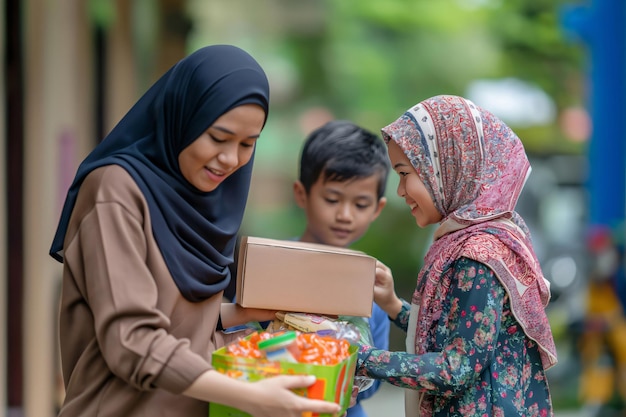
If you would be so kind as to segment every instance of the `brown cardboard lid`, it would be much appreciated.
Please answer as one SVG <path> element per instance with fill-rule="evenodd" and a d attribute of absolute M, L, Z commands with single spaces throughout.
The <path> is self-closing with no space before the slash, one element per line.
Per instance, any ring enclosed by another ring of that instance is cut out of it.
<path fill-rule="evenodd" d="M 236 284 L 236 302 L 244 307 L 303 312 L 319 314 L 338 314 L 370 317 L 372 308 L 376 259 L 360 251 L 324 245 L 282 240 L 244 236 L 241 240 L 238 255 L 238 262 Z"/>
<path fill-rule="evenodd" d="M 369 257 L 370 256 L 361 251 L 322 244 L 287 240 L 283 240 L 249 236 L 242 236 L 240 244 L 243 249 L 248 244 L 262 245 L 287 248 L 296 249 L 308 250 L 320 252 L 337 253 Z"/>

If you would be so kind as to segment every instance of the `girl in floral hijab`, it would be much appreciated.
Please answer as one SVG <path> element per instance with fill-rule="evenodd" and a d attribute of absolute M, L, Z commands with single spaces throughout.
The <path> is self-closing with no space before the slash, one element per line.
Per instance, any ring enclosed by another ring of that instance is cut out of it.
<path fill-rule="evenodd" d="M 407 352 L 386 352 L 362 345 L 359 355 L 359 374 L 385 380 L 394 385 L 406 388 L 406 416 L 553 416 L 553 411 L 545 371 L 556 364 L 556 352 L 549 324 L 544 310 L 550 298 L 549 286 L 542 273 L 532 246 L 528 229 L 514 208 L 531 169 L 522 144 L 510 128 L 492 114 L 463 98 L 454 96 L 436 96 L 419 103 L 382 130 L 393 168 L 401 176 L 397 194 L 407 202 L 419 227 L 438 224 L 432 245 L 426 254 L 411 303 L 398 298 L 394 291 L 391 273 L 386 266 L 378 264 L 375 300 L 407 334 Z"/>

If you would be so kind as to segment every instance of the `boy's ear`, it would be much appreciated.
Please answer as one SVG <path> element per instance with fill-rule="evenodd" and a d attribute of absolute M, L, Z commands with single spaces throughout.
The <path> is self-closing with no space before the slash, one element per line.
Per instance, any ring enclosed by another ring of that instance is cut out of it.
<path fill-rule="evenodd" d="M 379 216 L 383 209 L 386 205 L 387 201 L 386 197 L 381 197 L 378 202 L 378 205 L 376 210 L 373 216 L 372 221 L 376 219 Z"/>
<path fill-rule="evenodd" d="M 306 206 L 307 198 L 307 194 L 304 186 L 299 180 L 294 182 L 293 186 L 294 198 L 296 203 L 300 208 L 304 209 Z"/>

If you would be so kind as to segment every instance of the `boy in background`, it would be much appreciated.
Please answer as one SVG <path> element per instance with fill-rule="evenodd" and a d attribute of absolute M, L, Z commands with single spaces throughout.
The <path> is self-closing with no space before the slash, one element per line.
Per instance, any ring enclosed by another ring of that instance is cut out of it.
<path fill-rule="evenodd" d="M 295 182 L 293 187 L 296 204 L 303 209 L 306 217 L 306 227 L 298 241 L 316 243 L 346 248 L 363 236 L 371 224 L 379 215 L 386 204 L 385 189 L 390 168 L 385 144 L 378 136 L 348 121 L 331 121 L 309 134 L 303 146 L 301 154 L 299 180 Z M 368 320 L 372 334 L 373 342 L 378 349 L 388 350 L 390 324 L 386 313 L 374 303 L 371 316 Z M 361 400 L 371 397 L 379 389 L 380 381 L 376 379 L 373 386 L 358 395 L 356 405 L 348 409 L 347 417 L 366 417 L 365 411 L 360 404 Z"/>

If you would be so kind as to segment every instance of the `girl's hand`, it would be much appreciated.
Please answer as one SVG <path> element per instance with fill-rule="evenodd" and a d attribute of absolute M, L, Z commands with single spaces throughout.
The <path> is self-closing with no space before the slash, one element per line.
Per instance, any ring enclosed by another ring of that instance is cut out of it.
<path fill-rule="evenodd" d="M 383 263 L 377 260 L 376 267 L 376 274 L 374 290 L 374 300 L 378 306 L 383 309 L 393 320 L 401 310 L 402 306 L 402 303 L 395 293 L 394 282 L 391 270 Z"/>

